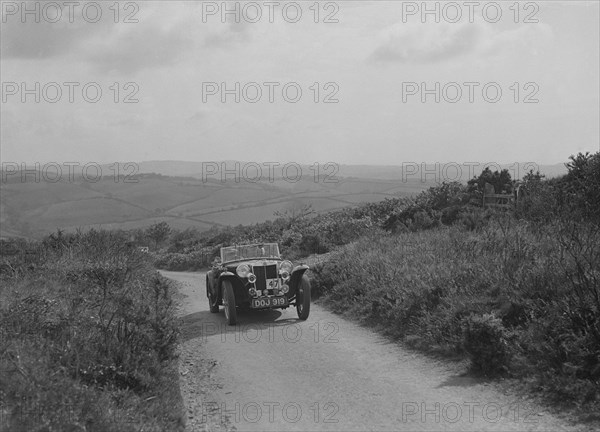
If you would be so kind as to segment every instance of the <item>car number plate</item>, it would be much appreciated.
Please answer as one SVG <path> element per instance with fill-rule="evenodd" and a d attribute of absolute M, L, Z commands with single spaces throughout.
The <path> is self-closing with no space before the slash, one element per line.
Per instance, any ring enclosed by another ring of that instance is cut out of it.
<path fill-rule="evenodd" d="M 284 296 L 279 296 L 277 297 L 271 297 L 252 299 L 251 306 L 253 308 L 260 308 L 279 307 L 288 306 L 288 299 Z"/>

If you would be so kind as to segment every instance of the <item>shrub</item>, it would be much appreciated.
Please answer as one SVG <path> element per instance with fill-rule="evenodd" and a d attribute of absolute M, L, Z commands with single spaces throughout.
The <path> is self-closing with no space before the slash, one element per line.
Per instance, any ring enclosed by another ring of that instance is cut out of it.
<path fill-rule="evenodd" d="M 477 231 L 482 229 L 486 224 L 490 217 L 490 212 L 478 207 L 473 207 L 463 210 L 458 218 L 458 223 L 463 227 L 470 231 Z"/>
<path fill-rule="evenodd" d="M 470 355 L 473 369 L 487 375 L 496 373 L 507 370 L 508 362 L 510 358 L 506 331 L 501 320 L 492 314 L 485 314 L 481 315 L 472 315 L 465 320 L 464 325 L 463 345 L 466 352 Z"/>
<path fill-rule="evenodd" d="M 13 267 L 18 270 L 20 277 L 3 276 L 0 292 L 0 399 L 10 430 L 74 430 L 77 424 L 86 426 L 87 430 L 118 431 L 178 429 L 178 413 L 173 408 L 173 395 L 178 392 L 170 367 L 178 334 L 170 288 L 166 281 L 152 268 L 148 254 L 141 253 L 129 246 L 120 232 L 92 231 L 85 234 L 68 235 L 58 234 L 48 238 L 35 249 L 39 265 L 31 267 L 24 258 L 12 262 Z M 149 404 L 143 399 L 158 394 L 157 398 Z M 20 415 L 31 410 L 35 415 Z"/>
<path fill-rule="evenodd" d="M 380 327 L 385 334 L 410 341 L 411 345 L 422 349 L 455 355 L 469 354 L 475 370 L 490 375 L 506 372 L 529 382 L 549 395 L 559 394 L 562 402 L 581 404 L 600 401 L 600 271 L 600 227 L 590 223 L 557 221 L 541 226 L 514 218 L 507 212 L 494 213 L 475 209 L 484 222 L 474 231 L 458 225 L 430 230 L 395 234 L 371 233 L 332 253 L 327 260 L 312 268 L 313 289 L 332 310 Z"/>
<path fill-rule="evenodd" d="M 204 248 L 197 250 L 192 250 L 185 253 L 178 253 L 166 252 L 153 254 L 154 258 L 154 266 L 160 269 L 172 271 L 194 271 L 209 267 L 212 263 L 215 257 L 219 255 L 219 248 Z"/>

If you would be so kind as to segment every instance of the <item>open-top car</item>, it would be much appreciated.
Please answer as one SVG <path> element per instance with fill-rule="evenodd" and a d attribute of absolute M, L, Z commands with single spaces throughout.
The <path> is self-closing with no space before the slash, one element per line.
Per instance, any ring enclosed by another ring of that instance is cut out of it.
<path fill-rule="evenodd" d="M 216 258 L 211 269 L 206 276 L 206 288 L 211 312 L 218 313 L 220 304 L 224 306 L 226 319 L 229 325 L 234 325 L 237 321 L 237 308 L 254 309 L 266 309 L 296 307 L 298 316 L 302 320 L 307 320 L 310 311 L 311 291 L 309 279 L 305 273 L 309 267 L 303 264 L 294 266 L 290 261 L 281 258 L 277 242 L 224 247 L 220 249 L 220 257 Z"/>

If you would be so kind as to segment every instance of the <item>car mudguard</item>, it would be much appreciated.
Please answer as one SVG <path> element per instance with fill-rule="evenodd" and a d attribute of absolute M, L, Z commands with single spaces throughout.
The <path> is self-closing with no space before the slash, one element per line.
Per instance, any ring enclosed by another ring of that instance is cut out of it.
<path fill-rule="evenodd" d="M 300 280 L 304 274 L 310 267 L 304 264 L 300 264 L 293 268 L 290 279 L 289 285 L 290 289 L 288 295 L 289 298 L 295 297 L 298 284 Z"/>
<path fill-rule="evenodd" d="M 227 280 L 231 282 L 234 292 L 236 299 L 236 304 L 240 304 L 239 303 L 242 296 L 239 276 L 231 272 L 227 271 L 224 271 L 219 274 L 218 279 L 218 291 L 219 301 L 222 302 L 222 281 Z"/>

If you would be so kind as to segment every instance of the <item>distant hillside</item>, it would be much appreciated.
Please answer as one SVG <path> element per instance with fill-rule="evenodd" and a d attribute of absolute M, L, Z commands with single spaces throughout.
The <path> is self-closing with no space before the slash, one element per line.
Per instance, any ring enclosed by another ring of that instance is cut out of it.
<path fill-rule="evenodd" d="M 324 212 L 365 202 L 375 202 L 388 198 L 414 195 L 440 181 L 454 180 L 458 172 L 455 164 L 422 166 L 417 164 L 402 166 L 336 165 L 263 164 L 231 161 L 219 162 L 154 161 L 131 164 L 115 164 L 93 167 L 82 176 L 81 167 L 74 168 L 71 176 L 65 169 L 60 177 L 52 177 L 52 170 L 38 174 L 4 171 L 0 185 L 0 236 L 40 237 L 59 228 L 68 231 L 93 227 L 132 229 L 164 221 L 176 228 L 195 227 L 204 231 L 214 225 L 232 225 L 256 223 L 273 218 L 274 212 L 287 210 L 309 204 L 318 212 Z M 562 174 L 565 170 L 564 165 L 539 166 L 540 171 L 550 177 Z M 514 175 L 522 176 L 529 167 L 525 164 L 501 165 Z M 460 181 L 466 182 L 469 178 L 468 167 L 462 165 Z"/>
<path fill-rule="evenodd" d="M 496 164 L 492 162 L 452 162 L 426 163 L 424 167 L 422 162 L 406 162 L 404 166 L 400 165 L 355 165 L 333 164 L 329 168 L 323 163 L 318 164 L 321 176 L 334 175 L 330 178 L 348 178 L 353 177 L 361 179 L 388 180 L 416 179 L 421 180 L 422 177 L 430 182 L 434 182 L 434 173 L 438 173 L 437 178 L 443 180 L 445 175 L 453 180 L 465 182 L 472 178 L 469 174 L 471 170 L 474 175 L 478 175 L 488 163 L 491 170 L 502 169 L 508 169 L 513 178 L 520 178 L 531 169 L 538 170 L 549 178 L 564 175 L 567 171 L 563 163 L 551 165 L 540 165 L 533 162 L 517 162 L 509 164 Z M 237 161 L 199 162 L 177 161 L 146 161 L 137 164 L 140 173 L 157 173 L 169 176 L 187 176 L 197 178 L 215 179 L 219 180 L 223 177 L 230 182 L 233 177 L 232 172 L 236 171 L 236 163 L 240 165 L 237 171 L 241 173 L 246 165 L 249 177 L 256 171 L 251 167 L 257 165 L 261 167 L 263 180 L 267 180 L 271 177 L 282 178 L 284 163 L 272 167 L 273 176 L 269 176 L 269 166 L 264 163 Z M 317 167 L 312 165 L 300 165 L 303 178 L 313 178 Z M 224 162 L 228 173 L 223 172 L 221 167 Z M 290 172 L 293 176 L 294 172 L 290 167 Z M 460 166 L 460 172 L 455 168 Z M 215 173 L 211 174 L 216 169 Z"/>
<path fill-rule="evenodd" d="M 471 169 L 474 175 L 479 175 L 487 163 L 450 163 L 441 162 L 436 165 L 435 163 L 427 163 L 424 168 L 421 163 L 411 162 L 406 164 L 404 168 L 400 166 L 345 165 L 341 165 L 339 170 L 342 175 L 346 177 L 372 178 L 375 179 L 420 179 L 422 176 L 428 180 L 433 180 L 435 172 L 442 181 L 447 180 L 466 182 L 473 177 L 468 175 Z M 561 176 L 568 172 L 564 164 L 544 165 L 539 165 L 532 162 L 519 162 L 511 164 L 497 164 L 491 163 L 489 166 L 491 170 L 504 169 L 508 170 L 513 178 L 521 178 L 531 169 L 538 170 L 549 178 Z M 460 167 L 460 173 L 457 169 L 456 166 Z M 413 173 L 416 168 L 417 172 Z M 472 164 L 470 169 L 469 164 Z"/>
<path fill-rule="evenodd" d="M 349 179 L 339 178 L 334 182 L 326 182 L 322 179 L 304 176 L 294 183 L 282 178 L 257 182 L 228 180 L 224 182 L 212 179 L 202 180 L 201 176 L 175 177 L 156 174 L 138 174 L 132 177 L 105 176 L 94 182 L 81 176 L 65 177 L 53 183 L 29 174 L 23 178 L 17 173 L 3 176 L 0 186 L 0 236 L 40 237 L 59 228 L 68 231 L 94 227 L 129 229 L 148 226 L 160 221 L 165 221 L 175 228 L 195 227 L 203 231 L 214 225 L 231 225 L 257 223 L 274 218 L 274 212 L 310 204 L 319 213 L 364 202 L 373 202 L 400 196 L 409 196 L 427 188 L 431 185 L 414 180 L 404 183 L 397 180 Z"/>

